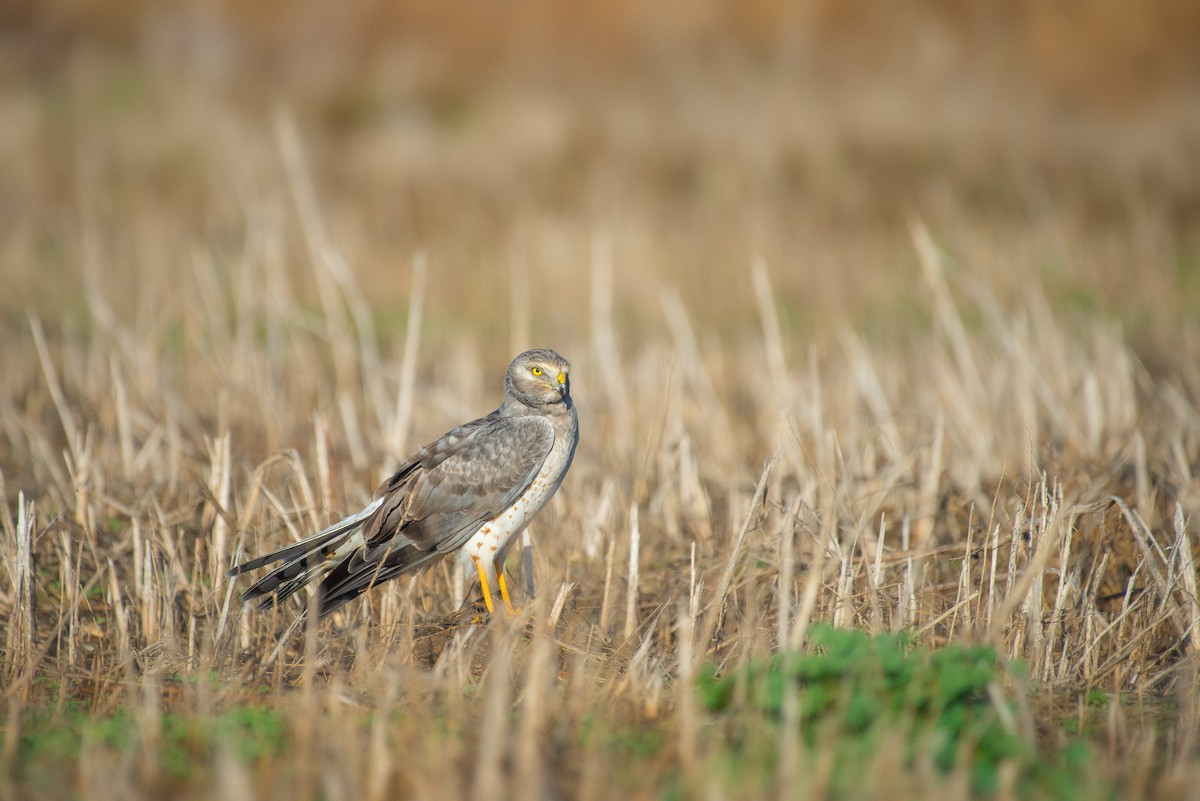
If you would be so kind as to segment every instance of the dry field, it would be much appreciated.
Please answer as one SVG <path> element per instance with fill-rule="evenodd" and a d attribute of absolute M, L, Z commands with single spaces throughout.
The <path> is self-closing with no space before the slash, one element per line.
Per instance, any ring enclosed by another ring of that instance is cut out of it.
<path fill-rule="evenodd" d="M 176 11 L 97 3 L 15 4 L 0 19 L 0 456 L 0 798 L 554 799 L 667 798 L 1195 798 L 1200 782 L 1197 556 L 1200 542 L 1200 125 L 1194 15 L 1165 2 L 1133 20 L 1026 8 L 1003 19 L 953 3 L 923 2 L 899 30 L 814 1 L 792 16 L 770 2 L 723 14 L 710 3 L 657 16 L 635 4 L 582 3 L 576 20 L 543 3 L 472 7 L 473 21 L 415 3 L 391 15 L 362 2 L 335 20 L 315 4 L 193 4 Z M 356 511 L 406 452 L 498 403 L 507 360 L 527 346 L 551 346 L 571 360 L 582 440 L 571 474 L 507 567 L 523 591 L 517 618 L 456 608 L 462 580 L 451 563 L 375 590 L 323 623 L 290 629 L 304 601 L 263 613 L 242 605 L 225 569 Z M 908 633 L 918 654 L 984 645 L 999 654 L 981 701 L 1025 755 L 1005 757 L 981 790 L 966 739 L 948 769 L 918 742 L 915 710 L 870 730 L 876 747 L 846 762 L 849 722 L 805 718 L 800 685 L 784 685 L 776 711 L 756 701 L 753 678 L 838 649 L 812 643 L 822 628 Z M 736 682 L 728 700 L 713 701 L 711 676 Z"/>

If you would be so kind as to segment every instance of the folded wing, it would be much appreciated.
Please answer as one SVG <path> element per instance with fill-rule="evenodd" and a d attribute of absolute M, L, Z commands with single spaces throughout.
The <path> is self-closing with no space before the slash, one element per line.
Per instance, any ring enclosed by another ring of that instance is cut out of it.
<path fill-rule="evenodd" d="M 514 504 L 534 481 L 554 443 L 554 426 L 543 417 L 492 417 L 480 419 L 467 430 L 457 429 L 422 451 L 379 488 L 377 499 L 383 502 L 362 524 L 363 546 L 331 568 L 320 587 L 322 614 L 330 612 L 380 582 L 422 568 L 443 555 L 458 550 L 486 522 L 498 516 Z"/>

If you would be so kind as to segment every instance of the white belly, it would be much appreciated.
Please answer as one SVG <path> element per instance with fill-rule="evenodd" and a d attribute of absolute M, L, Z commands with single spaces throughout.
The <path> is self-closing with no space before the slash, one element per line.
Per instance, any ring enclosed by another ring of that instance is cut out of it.
<path fill-rule="evenodd" d="M 487 573 L 488 579 L 494 583 L 496 576 L 496 560 L 505 550 L 510 541 L 521 532 L 556 492 L 562 481 L 573 455 L 573 443 L 564 442 L 563 436 L 557 438 L 541 469 L 527 489 L 510 508 L 481 526 L 459 551 L 459 558 L 468 575 L 475 575 L 477 564 L 483 566 Z"/>

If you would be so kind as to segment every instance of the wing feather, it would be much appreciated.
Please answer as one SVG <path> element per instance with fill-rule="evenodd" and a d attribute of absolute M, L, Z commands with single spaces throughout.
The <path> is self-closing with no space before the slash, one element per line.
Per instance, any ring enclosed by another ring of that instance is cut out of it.
<path fill-rule="evenodd" d="M 421 451 L 378 489 L 378 508 L 363 523 L 364 544 L 357 551 L 337 564 L 321 582 L 321 615 L 329 613 L 376 584 L 402 574 L 421 569 L 445 553 L 459 549 L 484 522 L 498 516 L 521 496 L 536 477 L 554 443 L 554 427 L 545 417 L 487 417 L 455 430 Z"/>
<path fill-rule="evenodd" d="M 442 553 L 458 549 L 483 523 L 503 512 L 521 496 L 538 474 L 555 441 L 552 422 L 540 416 L 508 417 L 488 417 L 454 430 L 419 453 L 380 488 L 383 504 L 364 524 L 366 561 L 398 545 L 391 540 L 398 536 L 421 551 L 436 550 Z"/>

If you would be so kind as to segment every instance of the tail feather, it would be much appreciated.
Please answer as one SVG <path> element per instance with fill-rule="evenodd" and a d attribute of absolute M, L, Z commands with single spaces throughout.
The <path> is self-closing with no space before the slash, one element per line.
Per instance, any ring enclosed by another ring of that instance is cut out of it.
<path fill-rule="evenodd" d="M 290 561 L 276 568 L 250 586 L 240 595 L 243 601 L 259 599 L 258 608 L 265 609 L 297 592 L 317 576 L 326 572 L 334 566 L 334 561 L 318 548 L 312 551 L 298 554 Z"/>
<path fill-rule="evenodd" d="M 341 561 L 324 576 L 320 585 L 319 614 L 324 617 L 364 593 L 371 588 L 401 575 L 419 572 L 441 557 L 438 551 L 422 551 L 405 542 L 378 561 L 363 561 L 355 557 Z"/>
<path fill-rule="evenodd" d="M 310 537 L 262 556 L 234 566 L 227 571 L 226 576 L 235 577 L 281 560 L 293 561 L 328 544 L 342 535 L 349 533 L 360 527 L 364 520 L 382 505 L 384 499 L 378 498 L 359 512 L 343 519 Z"/>
<path fill-rule="evenodd" d="M 363 522 L 382 504 L 382 499 L 377 499 L 360 512 L 347 517 L 318 533 L 301 541 L 235 566 L 228 571 L 227 575 L 233 577 L 279 561 L 283 562 L 244 591 L 241 596 L 243 601 L 262 598 L 259 607 L 264 608 L 295 593 L 317 576 L 326 572 L 362 544 L 361 529 Z"/>
<path fill-rule="evenodd" d="M 309 584 L 316 575 L 329 569 L 328 564 L 303 565 L 295 564 L 287 567 L 302 567 L 301 571 L 294 576 L 288 577 L 268 575 L 244 592 L 242 596 L 243 601 L 258 599 L 257 609 L 264 610 L 291 596 Z"/>

